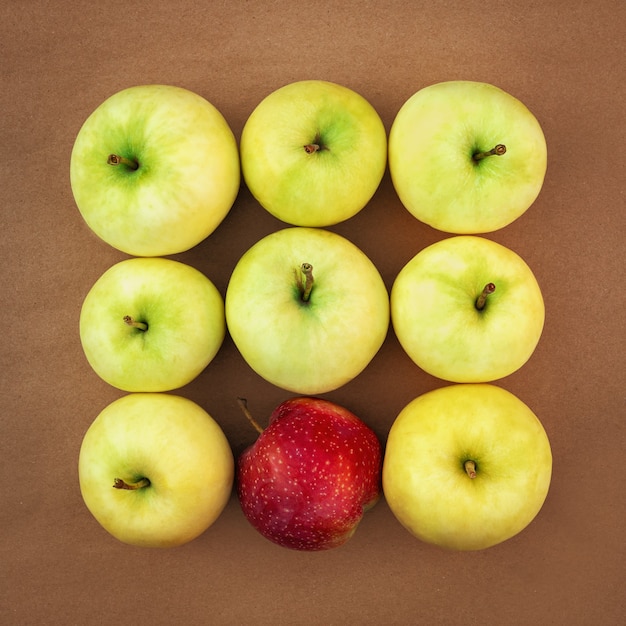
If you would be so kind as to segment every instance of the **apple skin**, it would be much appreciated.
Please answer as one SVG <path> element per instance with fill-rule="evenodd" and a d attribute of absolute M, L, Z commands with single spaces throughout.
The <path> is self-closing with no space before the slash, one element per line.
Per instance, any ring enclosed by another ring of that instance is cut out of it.
<path fill-rule="evenodd" d="M 378 501 L 380 493 L 382 454 L 381 445 L 374 432 L 350 411 L 332 402 L 318 398 L 296 397 L 281 403 L 272 413 L 269 424 L 254 444 L 242 453 L 237 464 L 237 490 L 243 513 L 255 529 L 272 542 L 287 548 L 304 551 L 317 551 L 331 549 L 345 544 L 354 533 L 364 513 Z"/>
<path fill-rule="evenodd" d="M 118 262 L 101 275 L 85 297 L 80 314 L 79 327 L 81 343 L 86 357 L 93 370 L 110 385 L 129 392 L 161 392 L 178 388 L 190 382 L 202 372 L 217 353 L 222 345 L 226 330 L 223 298 L 212 282 L 198 270 L 186 264 L 169 259 L 157 258 L 132 258 Z M 148 329 L 144 331 L 126 324 L 123 318 L 128 315 L 136 322 L 147 323 Z"/>
<path fill-rule="evenodd" d="M 321 229 L 290 227 L 270 234 L 256 243 L 240 258 L 231 275 L 225 297 L 226 323 L 234 343 L 248 365 L 264 379 L 281 388 L 303 395 L 316 395 L 336 389 L 356 377 L 370 362 L 386 339 L 390 321 L 388 292 L 378 271 L 368 257 L 354 244 L 338 234 Z M 296 276 L 302 263 L 312 264 L 314 281 L 309 301 L 303 303 Z"/>
<path fill-rule="evenodd" d="M 392 324 L 397 338 L 411 359 L 422 369 L 435 377 L 454 382 L 488 382 L 508 376 L 524 365 L 534 352 L 542 333 L 545 317 L 545 306 L 540 288 L 531 269 L 519 255 L 502 245 L 482 237 L 462 235 L 441 240 L 420 251 L 404 266 L 395 279 L 390 295 Z M 475 307 L 477 297 L 489 282 L 496 286 L 482 311 Z"/>
<path fill-rule="evenodd" d="M 206 411 L 189 399 L 169 394 L 138 393 L 126 395 L 114 401 L 101 412 L 87 430 L 81 446 L 78 465 L 80 489 L 86 506 L 103 528 L 123 543 L 146 547 L 175 547 L 191 541 L 212 525 L 222 512 L 230 497 L 234 480 L 234 458 L 228 442 L 219 425 Z M 149 486 L 135 490 L 113 488 L 116 477 L 130 484 L 145 477 L 150 481 Z"/>
<path fill-rule="evenodd" d="M 387 137 L 385 128 L 377 112 L 365 98 L 347 87 L 323 80 L 304 80 L 285 85 L 264 98 L 250 115 L 243 128 L 240 144 L 241 163 L 244 180 L 252 194 L 267 211 L 284 222 L 297 226 L 324 227 L 344 221 L 356 215 L 374 195 L 385 172 L 387 161 Z M 314 144 L 323 147 L 309 154 L 305 147 Z"/>
<path fill-rule="evenodd" d="M 548 437 L 540 421 L 527 405 L 505 389 L 489 384 L 457 384 L 427 392 L 412 401 L 399 413 L 388 434 L 383 469 L 383 492 L 393 514 L 410 533 L 423 541 L 451 550 L 480 550 L 501 543 L 522 531 L 538 514 L 547 496 L 552 475 L 552 456 Z M 464 467 L 466 460 L 475 460 L 476 477 L 471 479 Z"/>
<path fill-rule="evenodd" d="M 537 119 L 522 102 L 496 86 L 474 81 L 449 81 L 428 86 L 418 91 L 405 102 L 396 115 L 389 133 L 389 169 L 394 187 L 403 205 L 419 220 L 438 230 L 458 234 L 471 234 L 492 232 L 509 224 L 522 215 L 535 201 L 543 185 L 547 167 L 547 148 L 544 134 Z M 506 152 L 501 156 L 491 156 L 477 162 L 471 157 L 477 152 L 490 150 L 499 144 L 505 144 Z"/>
<path fill-rule="evenodd" d="M 223 115 L 204 98 L 186 89 L 167 85 L 141 85 L 125 89 L 109 97 L 86 119 L 75 140 L 70 161 L 70 181 L 76 204 L 86 223 L 100 238 L 117 249 L 134 256 L 163 256 L 183 252 L 195 246 L 211 234 L 223 220 L 234 203 L 240 184 L 240 166 L 237 142 Z M 139 162 L 136 171 L 124 165 L 111 166 L 106 162 L 111 153 Z"/>

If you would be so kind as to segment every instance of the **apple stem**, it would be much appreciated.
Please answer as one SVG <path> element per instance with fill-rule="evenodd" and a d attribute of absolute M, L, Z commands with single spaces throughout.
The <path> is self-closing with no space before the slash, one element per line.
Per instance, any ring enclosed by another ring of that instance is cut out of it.
<path fill-rule="evenodd" d="M 494 283 L 487 283 L 481 293 L 475 301 L 475 305 L 478 310 L 483 310 L 487 301 L 487 297 L 495 291 L 496 287 Z"/>
<path fill-rule="evenodd" d="M 315 153 L 321 149 L 320 145 L 316 143 L 312 143 L 304 146 L 304 150 L 309 154 Z"/>
<path fill-rule="evenodd" d="M 497 155 L 495 156 L 500 156 L 506 153 L 506 146 L 503 144 L 497 144 L 495 147 L 488 151 L 481 152 L 477 152 L 472 155 L 473 161 L 479 161 L 487 157 Z"/>
<path fill-rule="evenodd" d="M 313 286 L 314 281 L 313 274 L 313 266 L 306 262 L 301 265 L 301 270 L 305 280 L 303 286 L 300 280 L 301 292 L 302 290 L 301 298 L 303 302 L 309 302 L 310 296 Z"/>
<path fill-rule="evenodd" d="M 107 164 L 116 166 L 117 165 L 123 165 L 127 166 L 130 170 L 137 170 L 139 166 L 138 162 L 132 159 L 129 159 L 120 155 L 114 154 L 110 154 L 107 160 Z"/>
<path fill-rule="evenodd" d="M 260 434 L 263 433 L 263 429 L 254 418 L 250 412 L 247 406 L 247 400 L 243 398 L 238 398 L 237 401 L 241 409 L 246 417 L 252 425 Z"/>
<path fill-rule="evenodd" d="M 472 460 L 466 460 L 464 464 L 464 467 L 465 471 L 469 477 L 469 478 L 473 479 L 477 477 L 476 469 L 476 465 L 474 461 Z"/>
<path fill-rule="evenodd" d="M 135 321 L 131 316 L 127 315 L 123 317 L 123 319 L 126 324 L 130 326 L 138 329 L 142 331 L 146 331 L 148 328 L 148 324 L 141 322 Z"/>
<path fill-rule="evenodd" d="M 117 489 L 130 490 L 136 490 L 147 487 L 151 484 L 149 479 L 145 477 L 134 483 L 128 483 L 123 480 L 115 477 L 113 487 Z"/>

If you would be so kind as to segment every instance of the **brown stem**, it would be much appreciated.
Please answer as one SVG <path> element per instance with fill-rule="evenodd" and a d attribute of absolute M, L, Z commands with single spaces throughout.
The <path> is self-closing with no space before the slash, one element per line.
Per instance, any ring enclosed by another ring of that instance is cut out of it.
<path fill-rule="evenodd" d="M 148 324 L 141 322 L 135 321 L 131 316 L 127 315 L 123 317 L 123 319 L 126 324 L 130 326 L 138 329 L 142 331 L 146 331 L 148 328 Z"/>
<path fill-rule="evenodd" d="M 302 288 L 302 296 L 301 294 L 302 301 L 307 302 L 309 301 L 310 296 L 313 286 L 314 281 L 313 274 L 313 266 L 308 263 L 303 263 L 300 267 L 305 279 Z"/>
<path fill-rule="evenodd" d="M 469 477 L 469 478 L 473 479 L 477 477 L 476 469 L 476 465 L 474 461 L 472 460 L 469 460 L 465 461 L 464 466 L 465 471 Z"/>
<path fill-rule="evenodd" d="M 237 401 L 241 409 L 246 417 L 252 425 L 260 434 L 263 433 L 263 429 L 254 418 L 250 412 L 247 406 L 247 400 L 243 398 L 238 398 Z"/>
<path fill-rule="evenodd" d="M 483 310 L 487 301 L 487 297 L 495 291 L 496 287 L 494 283 L 489 283 L 485 285 L 483 290 L 476 300 L 475 305 L 478 310 Z"/>
<path fill-rule="evenodd" d="M 107 160 L 107 164 L 116 166 L 117 165 L 124 165 L 130 169 L 137 170 L 139 166 L 138 162 L 132 159 L 129 159 L 120 155 L 114 154 L 110 154 Z"/>
<path fill-rule="evenodd" d="M 500 156 L 506 153 L 506 146 L 503 144 L 497 144 L 495 147 L 488 151 L 481 152 L 477 152 L 472 155 L 473 160 L 477 162 L 487 157 L 497 155 L 495 156 Z"/>
<path fill-rule="evenodd" d="M 316 143 L 312 143 L 304 146 L 304 150 L 309 154 L 315 153 L 321 149 L 320 145 Z"/>
<path fill-rule="evenodd" d="M 136 490 L 147 487 L 151 484 L 149 479 L 145 477 L 134 483 L 128 483 L 123 480 L 124 479 L 116 478 L 115 477 L 113 487 L 117 489 L 130 490 Z"/>

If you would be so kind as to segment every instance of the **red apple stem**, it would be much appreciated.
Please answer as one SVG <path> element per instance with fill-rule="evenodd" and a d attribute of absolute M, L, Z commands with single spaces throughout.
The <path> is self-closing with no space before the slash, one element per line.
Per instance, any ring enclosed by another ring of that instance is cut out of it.
<path fill-rule="evenodd" d="M 476 478 L 477 474 L 476 469 L 476 465 L 474 461 L 472 460 L 466 460 L 464 464 L 464 469 L 468 476 L 472 479 Z"/>
<path fill-rule="evenodd" d="M 123 317 L 123 319 L 126 324 L 130 326 L 138 329 L 142 331 L 146 331 L 148 328 L 148 324 L 141 322 L 135 321 L 131 316 L 127 315 Z"/>
<path fill-rule="evenodd" d="M 479 152 L 473 153 L 472 157 L 474 161 L 479 161 L 490 156 L 500 156 L 505 154 L 507 150 L 505 144 L 497 144 L 495 147 L 488 151 Z"/>
<path fill-rule="evenodd" d="M 483 310 L 485 306 L 488 296 L 494 292 L 496 288 L 495 283 L 489 283 L 485 285 L 483 290 L 476 300 L 475 305 L 478 310 Z"/>
<path fill-rule="evenodd" d="M 263 429 L 254 418 L 250 412 L 247 406 L 247 400 L 243 398 L 238 398 L 237 401 L 242 411 L 248 420 L 252 425 L 260 434 L 263 433 Z"/>
<path fill-rule="evenodd" d="M 132 159 L 129 159 L 120 155 L 114 154 L 110 154 L 107 160 L 107 164 L 116 166 L 119 165 L 123 165 L 133 170 L 137 170 L 139 166 L 138 162 Z"/>
<path fill-rule="evenodd" d="M 123 480 L 115 477 L 113 487 L 117 489 L 130 490 L 136 490 L 147 487 L 151 484 L 149 479 L 144 477 L 138 481 L 133 483 L 128 483 Z"/>

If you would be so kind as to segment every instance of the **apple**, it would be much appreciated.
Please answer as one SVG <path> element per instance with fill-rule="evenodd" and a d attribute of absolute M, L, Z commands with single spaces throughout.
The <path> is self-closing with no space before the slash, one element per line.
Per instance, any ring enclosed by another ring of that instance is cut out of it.
<path fill-rule="evenodd" d="M 403 205 L 418 219 L 436 229 L 457 234 L 473 234 L 491 232 L 510 224 L 528 209 L 540 193 L 547 169 L 547 149 L 544 134 L 537 119 L 521 101 L 496 86 L 482 82 L 455 80 L 427 86 L 413 94 L 398 111 L 389 133 L 389 170 L 394 187 Z"/>
<path fill-rule="evenodd" d="M 103 240 L 115 248 L 134 256 L 163 256 L 183 252 L 195 246 L 214 231 L 230 210 L 238 193 L 240 181 L 240 166 L 237 142 L 228 124 L 220 112 L 201 96 L 183 88 L 167 85 L 142 85 L 128 88 L 114 94 L 97 107 L 80 128 L 71 153 L 70 168 L 71 187 L 77 207 L 88 226 Z"/>
<path fill-rule="evenodd" d="M 80 338 L 86 358 L 95 372 L 109 384 L 129 392 L 155 392 L 172 390 L 181 387 L 197 377 L 214 357 L 222 345 L 226 330 L 223 298 L 212 282 L 198 270 L 184 263 L 165 258 L 130 258 L 117 263 L 104 272 L 87 293 L 82 306 L 79 323 Z"/>
<path fill-rule="evenodd" d="M 153 393 L 136 393 L 121 397 L 102 410 L 85 433 L 80 450 L 78 466 L 80 489 L 86 506 L 103 528 L 123 543 L 147 547 L 174 547 L 188 542 L 200 535 L 219 517 L 231 496 L 234 477 L 234 458 L 228 442 L 218 423 L 201 407 L 189 399 L 176 395 Z"/>
<path fill-rule="evenodd" d="M 366 205 L 378 188 L 386 168 L 387 158 L 387 137 L 385 128 L 377 112 L 365 98 L 347 87 L 323 80 L 303 80 L 283 86 L 265 97 L 252 112 L 243 128 L 240 144 L 241 163 L 244 180 L 252 194 L 267 211 L 284 222 L 297 226 L 320 227 L 329 226 L 353 217 Z"/>
<path fill-rule="evenodd" d="M 389 325 L 389 295 L 380 274 L 369 258 L 354 244 L 338 234 L 322 229 L 302 227 L 289 227 L 270 234 L 253 245 L 238 261 L 228 283 L 225 299 L 226 320 L 231 337 L 246 362 L 257 374 L 278 387 L 304 395 L 316 395 L 336 389 L 356 377 L 371 361 L 385 340 Z"/>
<path fill-rule="evenodd" d="M 546 498 L 551 480 L 552 458 L 549 440 L 540 421 L 527 405 L 509 391 L 491 384 L 457 384 L 427 392 L 408 403 L 393 422 L 387 440 L 383 466 L 383 491 L 391 512 L 411 534 L 428 543 L 455 550 L 480 550 L 501 543 L 522 531 L 538 514 Z"/>
<path fill-rule="evenodd" d="M 529 360 L 539 341 L 545 320 L 545 309 L 541 290 L 531 269 L 517 253 L 502 245 L 482 237 L 467 235 L 458 235 L 437 242 L 420 251 L 401 269 L 392 286 L 390 300 L 393 329 L 401 345 L 412 360 L 422 369 L 435 377 L 454 382 L 489 382 L 512 374 Z"/>
<path fill-rule="evenodd" d="M 316 551 L 334 548 L 345 544 L 354 533 L 364 513 L 376 503 L 380 495 L 382 453 L 380 443 L 375 434 L 366 424 L 345 408 L 329 401 L 312 397 L 296 397 L 285 401 L 272 411 L 268 427 L 263 430 L 246 411 L 249 418 L 260 433 L 256 442 L 242 453 L 237 462 L 237 492 L 244 515 L 256 530 L 269 540 L 283 547 L 305 551 Z"/>

